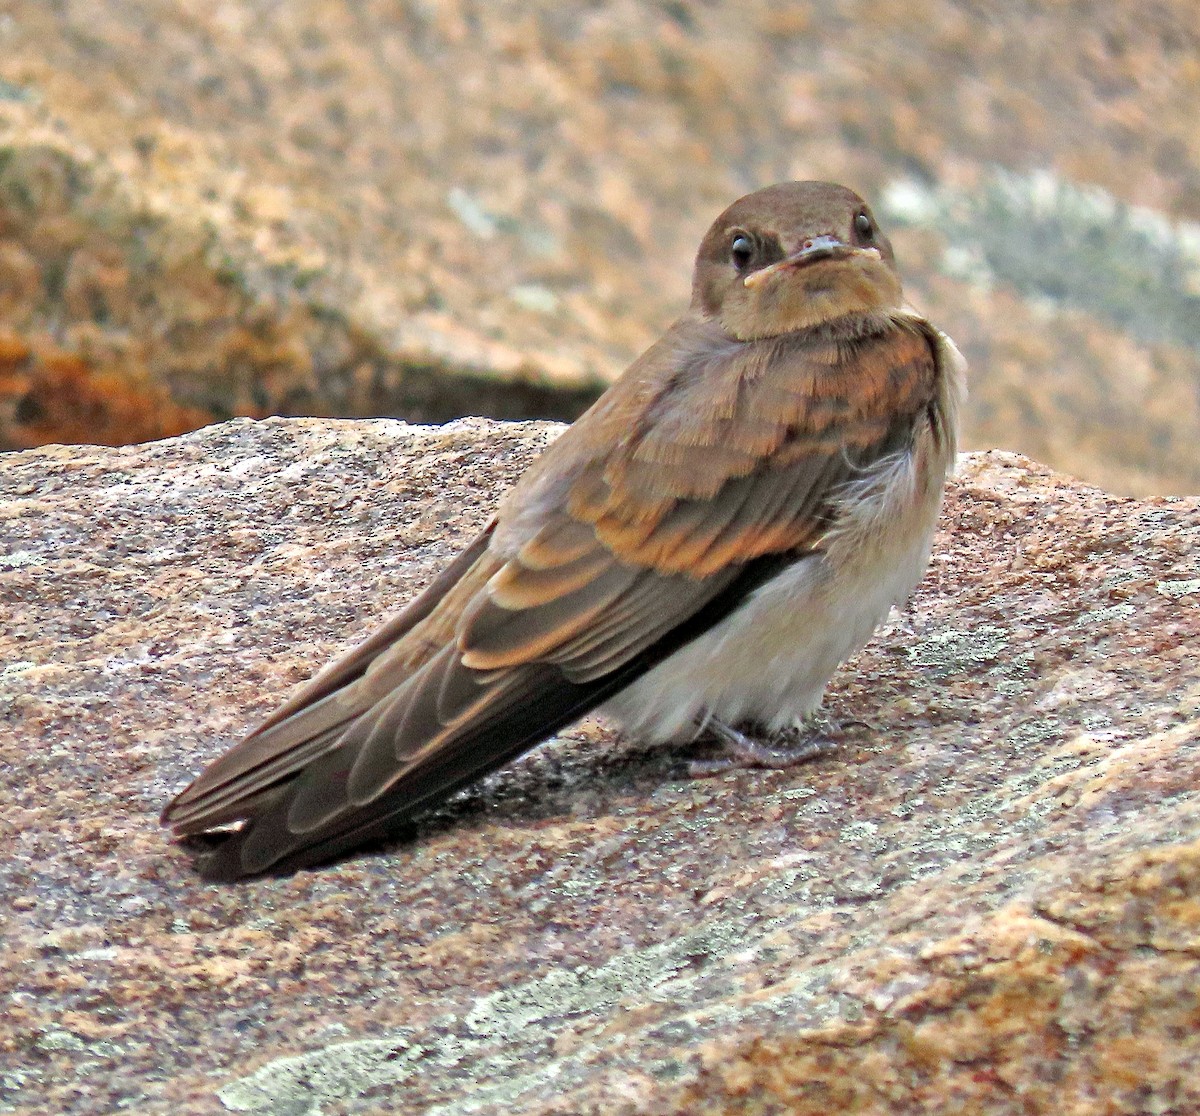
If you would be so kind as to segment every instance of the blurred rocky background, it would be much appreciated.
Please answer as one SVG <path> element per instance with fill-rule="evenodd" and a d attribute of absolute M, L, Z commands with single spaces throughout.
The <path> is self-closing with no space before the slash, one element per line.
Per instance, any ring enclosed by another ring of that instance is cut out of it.
<path fill-rule="evenodd" d="M 957 339 L 973 366 L 966 446 L 1013 448 L 1120 493 L 1200 492 L 1200 29 L 1191 0 L 1109 4 L 854 0 L 836 3 L 451 0 L 8 0 L 0 15 L 0 446 L 12 449 L 53 441 L 121 443 L 165 436 L 236 414 L 390 415 L 436 421 L 463 414 L 572 418 L 686 303 L 691 254 L 712 217 L 735 196 L 777 179 L 815 177 L 843 180 L 871 198 L 893 234 L 911 299 Z"/>

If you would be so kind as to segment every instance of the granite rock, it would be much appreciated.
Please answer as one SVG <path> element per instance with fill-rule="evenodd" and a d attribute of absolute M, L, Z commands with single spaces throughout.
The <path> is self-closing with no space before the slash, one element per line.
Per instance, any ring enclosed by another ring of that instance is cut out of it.
<path fill-rule="evenodd" d="M 232 421 L 168 441 L 126 448 L 47 447 L 0 458 L 0 925 L 0 1113 L 532 1113 L 1192 1113 L 1200 1101 L 1200 500 L 1112 498 L 1007 452 L 966 454 L 950 490 L 930 572 L 915 596 L 834 679 L 826 708 L 843 727 L 836 753 L 799 769 L 687 779 L 688 748 L 648 748 L 588 719 L 428 816 L 415 838 L 320 870 L 233 886 L 204 885 L 156 822 L 164 801 L 297 683 L 418 590 L 484 520 L 497 495 L 559 428 L 472 420 L 442 426 L 311 420 Z"/>
<path fill-rule="evenodd" d="M 788 177 L 844 180 L 877 202 L 896 242 L 910 297 L 960 342 L 974 369 L 966 444 L 1019 449 L 1116 492 L 1200 492 L 1200 336 L 1200 67 L 1200 30 L 1191 0 L 1062 5 L 875 0 L 783 6 L 772 0 L 707 3 L 446 2 L 89 0 L 9 0 L 0 22 L 0 447 L 21 448 L 50 441 L 127 442 L 181 432 L 213 418 L 263 414 L 393 415 L 430 422 L 465 414 L 570 418 L 660 332 L 686 303 L 691 255 L 714 213 L 747 190 Z"/>

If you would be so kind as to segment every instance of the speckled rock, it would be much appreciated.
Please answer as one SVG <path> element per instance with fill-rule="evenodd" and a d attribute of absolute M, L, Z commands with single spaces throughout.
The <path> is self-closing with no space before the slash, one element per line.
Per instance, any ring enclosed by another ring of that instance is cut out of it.
<path fill-rule="evenodd" d="M 1200 29 L 1193 0 L 1029 6 L 997 0 L 823 0 L 817 3 L 512 0 L 366 3 L 361 0 L 185 0 L 7 0 L 0 17 L 0 448 L 56 441 L 127 442 L 181 432 L 205 421 L 241 414 L 390 414 L 429 422 L 462 415 L 570 418 L 660 332 L 686 303 L 693 251 L 715 213 L 745 191 L 788 177 L 844 180 L 875 201 L 895 240 L 910 297 L 958 340 L 974 368 L 967 445 L 1013 447 L 1117 492 L 1200 492 L 1200 129 Z"/>
<path fill-rule="evenodd" d="M 845 726 L 837 752 L 800 769 L 686 778 L 687 749 L 650 749 L 585 720 L 429 817 L 414 840 L 322 870 L 230 887 L 201 884 L 155 820 L 167 797 L 300 680 L 414 593 L 484 519 L 498 494 L 558 428 L 471 420 L 431 429 L 391 421 L 239 420 L 156 444 L 120 449 L 50 447 L 0 458 L 0 924 L 0 1113 L 528 1113 L 1191 1113 L 1200 1099 L 1200 500 L 1112 498 L 1008 453 L 968 454 L 951 489 L 930 573 L 914 598 L 834 680 L 826 707 Z"/>

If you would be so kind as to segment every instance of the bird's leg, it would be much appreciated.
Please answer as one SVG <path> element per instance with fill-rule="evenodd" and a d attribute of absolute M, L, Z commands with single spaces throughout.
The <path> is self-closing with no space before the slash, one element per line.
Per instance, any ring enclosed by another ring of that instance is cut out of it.
<path fill-rule="evenodd" d="M 689 774 L 693 777 L 703 777 L 719 774 L 740 767 L 759 767 L 773 769 L 787 768 L 828 754 L 837 747 L 837 741 L 824 734 L 808 734 L 799 741 L 799 730 L 785 730 L 769 741 L 754 738 L 715 718 L 708 718 L 704 728 L 723 746 L 724 754 L 709 760 L 694 760 L 689 763 Z M 779 742 L 790 737 L 796 741 L 789 746 Z"/>

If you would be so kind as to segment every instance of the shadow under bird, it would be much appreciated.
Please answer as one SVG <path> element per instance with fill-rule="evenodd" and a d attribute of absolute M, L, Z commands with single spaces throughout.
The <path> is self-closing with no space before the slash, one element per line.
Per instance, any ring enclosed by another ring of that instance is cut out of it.
<path fill-rule="evenodd" d="M 905 304 L 891 246 L 862 198 L 841 185 L 793 181 L 764 189 L 736 201 L 717 218 L 698 249 L 690 309 L 546 450 L 502 500 L 493 519 L 427 590 L 362 644 L 323 671 L 173 800 L 162 817 L 180 836 L 212 832 L 217 843 L 198 863 L 205 877 L 227 879 L 318 864 L 384 836 L 598 706 L 647 742 L 687 738 L 707 729 L 748 762 L 769 762 L 758 741 L 797 727 L 817 706 L 834 670 L 914 588 L 927 563 L 946 478 L 953 463 L 965 367 L 951 340 Z"/>

